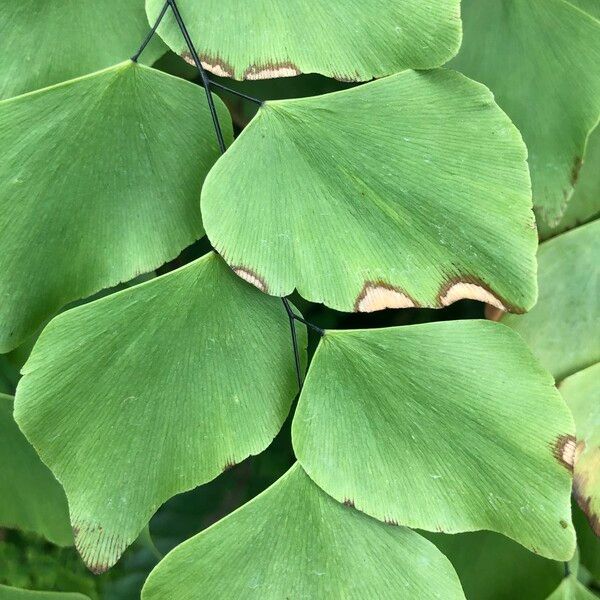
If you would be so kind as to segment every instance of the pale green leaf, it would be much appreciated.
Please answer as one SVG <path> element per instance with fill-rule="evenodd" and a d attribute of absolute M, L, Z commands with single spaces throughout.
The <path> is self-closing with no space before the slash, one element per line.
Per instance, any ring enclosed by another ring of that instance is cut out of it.
<path fill-rule="evenodd" d="M 177 4 L 204 66 L 216 75 L 238 79 L 262 79 L 316 72 L 338 79 L 360 81 L 391 74 L 406 68 L 425 69 L 441 65 L 458 52 L 461 38 L 460 0 L 434 0 L 424 3 L 420 0 L 372 0 L 367 3 L 356 0 L 330 0 L 316 3 L 303 0 L 258 0 L 251 3 L 241 3 L 237 0 L 208 0 L 201 3 L 194 0 L 179 0 Z M 172 50 L 190 60 L 187 47 L 173 16 L 168 13 L 158 31 Z M 165 0 L 146 0 L 149 21 L 154 22 Z"/>
<path fill-rule="evenodd" d="M 152 572 L 142 592 L 142 600 L 162 600 L 166 598 L 185 600 L 204 598 L 275 600 L 290 598 L 349 600 L 413 598 L 438 598 L 448 600 L 464 598 L 458 578 L 449 562 L 431 543 L 410 529 L 388 526 L 336 502 L 317 487 L 296 464 L 279 480 L 259 496 L 219 522 L 174 549 Z"/>
<path fill-rule="evenodd" d="M 574 575 L 570 575 L 564 579 L 557 589 L 549 596 L 547 600 L 596 600 L 599 598 L 580 583 Z"/>
<path fill-rule="evenodd" d="M 460 53 L 449 65 L 486 85 L 492 90 L 498 103 L 508 114 L 522 133 L 528 148 L 532 178 L 534 203 L 538 218 L 555 227 L 564 212 L 578 177 L 587 137 L 598 122 L 600 109 L 600 22 L 563 0 L 463 0 L 464 41 Z"/>
<path fill-rule="evenodd" d="M 78 593 L 56 592 L 36 591 L 0 585 L 0 600 L 90 600 L 88 596 Z"/>
<path fill-rule="evenodd" d="M 426 534 L 452 563 L 458 574 L 468 600 L 544 600 L 560 583 L 564 575 L 564 563 L 545 559 L 532 553 L 513 541 L 499 534 L 487 531 L 449 535 L 443 534 Z"/>
<path fill-rule="evenodd" d="M 520 312 L 531 307 L 536 299 L 535 258 L 536 241 L 525 149 L 519 134 L 484 87 L 452 71 L 439 70 L 423 73 L 409 71 L 349 90 L 312 98 L 268 102 L 211 171 L 202 190 L 202 208 L 206 231 L 215 247 L 233 268 L 268 293 L 285 296 L 296 288 L 304 298 L 344 311 L 372 311 L 388 307 L 445 306 L 461 298 L 474 298 Z"/>
<path fill-rule="evenodd" d="M 487 529 L 506 535 L 539 554 L 558 560 L 570 559 L 575 547 L 570 505 L 572 451 L 575 445 L 573 419 L 548 373 L 536 361 L 520 338 L 508 328 L 487 321 L 457 321 L 373 330 L 327 331 L 313 358 L 293 422 L 293 442 L 298 459 L 311 478 L 338 501 L 352 502 L 357 508 L 381 520 L 432 531 L 451 533 Z"/>
<path fill-rule="evenodd" d="M 585 513 L 596 534 L 600 537 L 600 362 L 593 366 L 579 372 L 565 379 L 561 384 L 559 389 L 572 412 L 575 420 L 577 439 L 574 473 L 574 494 L 581 508 Z"/>
<path fill-rule="evenodd" d="M 0 4 L 0 54 L 2 61 L 0 72 L 0 99 L 4 99 L 90 73 L 127 59 L 137 50 L 149 29 L 144 9 L 144 0 L 82 0 L 63 2 L 51 0 L 3 0 Z M 143 59 L 150 64 L 167 50 L 159 40 L 154 39 L 144 52 Z"/>
<path fill-rule="evenodd" d="M 527 315 L 505 315 L 501 321 L 516 330 L 525 340 L 541 363 L 559 380 L 600 360 L 600 249 L 600 220 L 586 225 L 558 236 L 540 245 L 538 254 L 539 270 L 539 301 Z"/>
<path fill-rule="evenodd" d="M 600 2 L 597 0 L 568 0 L 570 4 L 571 4 L 588 13 L 593 16 L 597 19 L 600 19 Z"/>
<path fill-rule="evenodd" d="M 590 135 L 583 163 L 573 195 L 561 220 L 555 227 L 550 227 L 542 221 L 538 222 L 538 230 L 540 239 L 545 239 L 573 228 L 600 216 L 600 126 Z"/>
<path fill-rule="evenodd" d="M 173 272 L 57 316 L 43 331 L 25 367 L 16 394 L 15 419 L 64 487 L 68 498 L 76 545 L 87 565 L 96 572 L 110 567 L 136 537 L 158 507 L 169 497 L 215 478 L 223 469 L 265 449 L 283 424 L 297 389 L 288 319 L 281 301 L 262 294 L 235 276 L 217 255 L 212 253 Z M 305 347 L 305 328 L 299 328 L 300 346 Z"/>
<path fill-rule="evenodd" d="M 0 170 L 0 353 L 15 347 L 65 304 L 148 271 L 175 257 L 182 249 L 203 235 L 199 204 L 202 180 L 219 154 L 204 93 L 201 87 L 129 61 L 98 73 L 0 103 L 0 147 L 3 153 Z M 231 138 L 231 124 L 223 104 L 216 99 L 227 136 Z"/>
<path fill-rule="evenodd" d="M 67 501 L 63 490 L 47 467 L 43 464 L 16 424 L 13 417 L 13 398 L 0 393 L 0 527 L 15 528 L 37 533 L 55 544 L 65 546 L 73 544 L 73 536 L 70 528 Z"/>

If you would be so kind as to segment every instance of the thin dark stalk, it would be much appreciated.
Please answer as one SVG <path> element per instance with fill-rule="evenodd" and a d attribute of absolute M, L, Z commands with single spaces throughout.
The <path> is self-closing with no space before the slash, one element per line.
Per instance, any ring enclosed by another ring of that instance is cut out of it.
<path fill-rule="evenodd" d="M 155 33 L 163 18 L 166 12 L 169 7 L 169 1 L 167 0 L 164 4 L 156 21 L 146 36 L 137 52 L 131 57 L 132 62 L 137 62 L 139 57 L 148 44 Z"/>
<path fill-rule="evenodd" d="M 291 332 L 295 363 L 299 391 L 302 387 L 302 373 L 297 335 L 295 324 L 295 315 L 287 298 L 283 297 L 281 298 L 288 316 Z"/>
<path fill-rule="evenodd" d="M 216 109 L 210 88 L 211 83 L 201 62 L 192 41 L 178 8 L 175 0 L 167 0 L 170 5 L 179 28 L 183 36 L 190 53 L 201 78 L 206 95 L 209 108 L 219 147 L 222 154 L 226 152 L 226 147 Z"/>
<path fill-rule="evenodd" d="M 316 332 L 321 336 L 325 335 L 325 330 L 308 321 L 301 317 L 295 314 L 293 314 L 293 318 L 298 321 L 304 324 Z"/>
<path fill-rule="evenodd" d="M 264 101 L 255 97 L 245 94 L 234 89 L 209 79 L 211 86 L 220 89 L 229 93 L 237 96 L 241 98 L 257 104 L 260 106 L 264 104 Z"/>

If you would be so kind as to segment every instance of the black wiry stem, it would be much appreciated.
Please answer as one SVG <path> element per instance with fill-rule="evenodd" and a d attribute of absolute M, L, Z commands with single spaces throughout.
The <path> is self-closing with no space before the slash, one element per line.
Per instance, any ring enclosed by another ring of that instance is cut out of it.
<path fill-rule="evenodd" d="M 257 104 L 261 107 L 264 103 L 264 101 L 255 97 L 245 94 L 234 89 L 209 79 L 211 86 L 222 90 L 246 100 L 250 101 Z"/>
<path fill-rule="evenodd" d="M 325 334 L 325 330 L 308 321 L 301 317 L 295 314 L 293 314 L 293 318 L 298 321 L 304 324 L 310 328 L 318 333 L 321 337 Z"/>
<path fill-rule="evenodd" d="M 295 315 L 286 297 L 282 297 L 282 301 L 287 312 L 290 325 L 294 355 L 299 392 L 302 387 L 302 373 L 296 328 L 295 327 Z"/>
<path fill-rule="evenodd" d="M 138 50 L 131 58 L 132 62 L 137 62 L 139 57 L 148 44 L 155 33 L 169 7 L 169 1 L 167 0 L 164 4 L 156 21 L 154 25 L 150 30 Z"/>
<path fill-rule="evenodd" d="M 183 21 L 175 0 L 167 0 L 168 4 L 170 5 L 179 28 L 182 34 L 197 69 L 198 69 L 206 94 L 207 100 L 219 146 L 221 153 L 225 153 L 226 148 L 221 127 L 219 121 L 218 116 L 210 88 L 211 83 L 201 62 L 192 41 L 188 31 Z"/>

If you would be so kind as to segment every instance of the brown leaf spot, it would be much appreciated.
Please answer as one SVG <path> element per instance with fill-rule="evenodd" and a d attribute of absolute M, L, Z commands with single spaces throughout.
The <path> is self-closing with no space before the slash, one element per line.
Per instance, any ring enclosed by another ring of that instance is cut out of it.
<path fill-rule="evenodd" d="M 245 267 L 238 266 L 232 267 L 233 271 L 241 278 L 253 285 L 263 292 L 267 293 L 268 288 L 264 279 L 260 277 L 257 273 Z"/>
<path fill-rule="evenodd" d="M 230 460 L 230 461 L 227 462 L 222 469 L 222 472 L 228 471 L 236 465 L 236 462 Z"/>
<path fill-rule="evenodd" d="M 496 322 L 500 320 L 505 313 L 505 311 L 497 307 L 490 304 L 485 304 L 484 314 L 486 319 Z"/>
<path fill-rule="evenodd" d="M 568 523 L 564 520 L 561 519 L 559 522 L 560 526 L 564 529 L 566 529 L 568 527 Z"/>
<path fill-rule="evenodd" d="M 394 519 L 390 518 L 385 518 L 384 520 L 386 524 L 393 526 L 398 526 L 398 521 Z"/>
<path fill-rule="evenodd" d="M 571 183 L 574 187 L 578 180 L 580 171 L 583 163 L 582 158 L 578 156 L 575 156 L 571 171 Z"/>
<path fill-rule="evenodd" d="M 262 65 L 252 65 L 245 70 L 243 77 L 243 79 L 256 80 L 295 76 L 301 74 L 301 72 L 292 62 L 285 62 L 281 63 L 269 63 Z"/>
<path fill-rule="evenodd" d="M 457 301 L 464 299 L 468 299 L 480 301 L 492 306 L 499 310 L 506 312 L 522 313 L 524 311 L 507 303 L 504 299 L 492 292 L 488 285 L 479 278 L 472 276 L 464 276 L 451 279 L 442 286 L 438 295 L 438 307 L 445 307 L 450 305 Z"/>
<path fill-rule="evenodd" d="M 345 507 L 346 506 L 351 508 L 355 508 L 355 504 L 354 501 L 348 498 L 346 498 L 343 503 Z"/>
<path fill-rule="evenodd" d="M 409 308 L 418 306 L 416 302 L 409 296 L 398 288 L 382 282 L 376 282 L 368 281 L 364 285 L 356 300 L 354 307 L 354 312 L 364 312 L 368 313 L 390 308 Z"/>
<path fill-rule="evenodd" d="M 233 67 L 218 57 L 216 58 L 205 55 L 199 55 L 200 61 L 204 68 L 214 74 L 220 77 L 233 78 L 234 76 L 234 72 Z M 187 50 L 180 55 L 190 65 L 195 66 L 195 63 L 191 54 Z"/>
<path fill-rule="evenodd" d="M 575 437 L 569 434 L 570 435 L 565 435 L 559 436 L 554 444 L 553 451 L 554 457 L 564 466 L 569 470 L 573 472 L 577 444 Z"/>

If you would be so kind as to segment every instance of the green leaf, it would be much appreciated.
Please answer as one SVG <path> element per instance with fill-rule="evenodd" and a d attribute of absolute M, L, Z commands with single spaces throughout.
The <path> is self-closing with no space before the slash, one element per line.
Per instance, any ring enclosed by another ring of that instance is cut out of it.
<path fill-rule="evenodd" d="M 485 84 L 492 90 L 498 103 L 508 114 L 522 133 L 529 151 L 534 203 L 538 218 L 555 227 L 564 212 L 578 177 L 587 137 L 598 122 L 600 114 L 600 22 L 562 0 L 465 0 L 463 4 L 464 40 L 461 50 L 450 66 Z"/>
<path fill-rule="evenodd" d="M 577 579 L 575 575 L 570 575 L 564 579 L 558 588 L 549 596 L 547 600 L 597 600 L 598 597 L 581 584 Z"/>
<path fill-rule="evenodd" d="M 262 79 L 293 76 L 302 73 L 317 72 L 337 79 L 362 81 L 395 73 L 406 68 L 426 69 L 442 65 L 458 51 L 461 37 L 460 0 L 437 0 L 425 4 L 420 0 L 371 0 L 368 4 L 357 0 L 332 0 L 316 4 L 300 0 L 288 0 L 283 4 L 277 0 L 261 0 L 242 5 L 236 0 L 210 0 L 200 3 L 193 0 L 179 0 L 177 4 L 205 68 L 217 75 L 238 79 Z M 173 16 L 170 12 L 157 31 L 172 50 L 190 60 L 186 45 Z M 154 22 L 164 4 L 164 0 L 146 0 L 149 21 Z"/>
<path fill-rule="evenodd" d="M 504 315 L 502 322 L 516 330 L 525 340 L 535 355 L 552 374 L 558 380 L 600 361 L 600 264 L 600 221 L 596 221 L 551 239 L 540 245 L 538 254 L 539 272 L 539 299 L 537 304 L 527 315 Z"/>
<path fill-rule="evenodd" d="M 600 217 L 600 127 L 597 127 L 590 136 L 578 181 L 563 217 L 555 227 L 550 227 L 543 222 L 538 222 L 538 230 L 541 240 L 571 229 L 596 217 Z"/>
<path fill-rule="evenodd" d="M 64 492 L 48 468 L 44 465 L 17 426 L 13 417 L 13 398 L 0 393 L 0 527 L 16 528 L 37 533 L 57 545 L 66 546 L 73 544 L 73 536 L 70 528 L 67 503 Z"/>
<path fill-rule="evenodd" d="M 0 103 L 0 146 L 4 153 L 0 166 L 0 301 L 0 353 L 15 347 L 65 304 L 148 271 L 175 257 L 182 249 L 203 235 L 199 204 L 202 180 L 219 154 L 203 89 L 192 84 L 128 61 L 104 71 Z M 231 138 L 231 126 L 224 105 L 217 100 L 227 136 Z"/>
<path fill-rule="evenodd" d="M 581 565 L 588 570 L 596 581 L 600 581 L 600 537 L 596 536 L 592 530 L 585 514 L 580 509 L 576 504 L 573 511 L 573 520 L 577 536 L 577 543 L 580 557 Z"/>
<path fill-rule="evenodd" d="M 528 551 L 521 546 L 501 535 L 487 531 L 451 535 L 427 533 L 426 537 L 434 543 L 452 563 L 459 576 L 467 598 L 481 600 L 506 600 L 511 599 L 544 600 L 560 583 L 564 575 L 564 563 L 545 559 Z"/>
<path fill-rule="evenodd" d="M 50 0 L 7 0 L 0 3 L 0 54 L 2 58 L 2 68 L 0 72 L 0 100 L 42 88 L 98 70 L 129 58 L 137 50 L 149 29 L 143 0 L 104 0 L 100 3 L 89 0 L 73 2 L 54 2 Z M 166 51 L 165 46 L 155 38 L 141 56 L 150 64 Z"/>
<path fill-rule="evenodd" d="M 288 319 L 282 303 L 261 293 L 235 276 L 216 254 L 212 253 L 174 272 L 59 315 L 44 329 L 25 367 L 16 393 L 15 419 L 62 484 L 68 497 L 76 546 L 88 566 L 96 573 L 108 569 L 135 538 L 158 507 L 169 497 L 215 478 L 222 470 L 267 447 L 285 420 L 297 388 Z M 298 330 L 301 348 L 306 346 L 305 328 Z"/>
<path fill-rule="evenodd" d="M 588 13 L 597 19 L 600 19 L 600 3 L 596 0 L 568 0 L 570 4 L 571 4 Z"/>
<path fill-rule="evenodd" d="M 56 592 L 35 591 L 0 585 L 0 600 L 90 600 L 89 597 L 78 593 Z"/>
<path fill-rule="evenodd" d="M 206 230 L 214 246 L 233 268 L 263 290 L 274 295 L 288 295 L 295 287 L 304 298 L 344 311 L 371 311 L 389 307 L 444 306 L 462 298 L 473 298 L 520 312 L 531 307 L 536 299 L 535 258 L 536 240 L 524 146 L 518 133 L 484 87 L 454 72 L 440 70 L 424 73 L 409 71 L 352 89 L 312 98 L 268 102 L 208 175 L 202 194 L 202 209 Z"/>
<path fill-rule="evenodd" d="M 572 417 L 548 373 L 539 366 L 523 342 L 511 330 L 494 323 L 471 320 L 369 330 L 328 331 L 322 339 L 311 364 L 294 419 L 292 433 L 297 458 L 311 478 L 336 500 L 348 502 L 378 519 L 422 529 L 450 533 L 487 529 L 506 535 L 543 556 L 561 561 L 570 558 L 576 546 L 570 507 L 572 453 L 575 445 Z"/>
<path fill-rule="evenodd" d="M 143 600 L 214 598 L 274 599 L 289 598 L 365 599 L 428 598 L 458 599 L 464 598 L 458 578 L 449 562 L 431 543 L 409 529 L 387 526 L 346 506 L 337 503 L 318 488 L 296 464 L 279 480 L 259 496 L 213 526 L 177 547 L 152 572 L 142 592 Z"/>
<path fill-rule="evenodd" d="M 581 508 L 585 513 L 596 535 L 600 536 L 600 363 L 596 364 L 567 378 L 560 384 L 560 391 L 572 412 L 575 420 L 577 436 L 577 446 L 575 458 L 574 477 L 574 494 Z"/>

